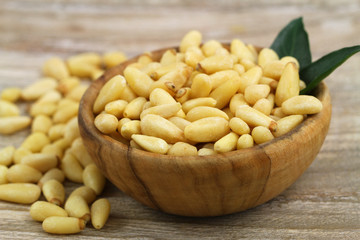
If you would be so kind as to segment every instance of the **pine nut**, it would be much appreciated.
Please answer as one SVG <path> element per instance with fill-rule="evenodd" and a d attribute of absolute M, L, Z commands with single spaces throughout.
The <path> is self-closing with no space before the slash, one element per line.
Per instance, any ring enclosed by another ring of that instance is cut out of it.
<path fill-rule="evenodd" d="M 42 189 L 43 194 L 47 201 L 56 205 L 60 206 L 64 203 L 65 197 L 65 190 L 63 185 L 58 180 L 54 179 L 50 179 L 43 184 Z"/>
<path fill-rule="evenodd" d="M 133 134 L 132 136 L 132 140 L 133 140 L 142 148 L 150 152 L 158 153 L 162 154 L 166 154 L 169 148 L 169 146 L 167 143 L 167 142 L 160 138 L 151 136 L 137 134 Z"/>
<path fill-rule="evenodd" d="M 68 215 L 66 211 L 62 208 L 58 206 L 48 202 L 44 201 L 36 201 L 31 205 L 30 210 L 30 215 L 32 219 L 39 222 L 43 222 L 46 218 L 53 216 L 68 217 Z"/>
<path fill-rule="evenodd" d="M 43 221 L 42 226 L 43 230 L 48 233 L 57 234 L 73 234 L 81 232 L 85 227 L 86 223 L 87 222 L 82 219 L 81 219 L 74 217 L 50 216 L 52 217 L 48 217 Z"/>
<path fill-rule="evenodd" d="M 103 190 L 106 182 L 106 181 L 105 177 L 103 175 L 94 163 L 87 165 L 84 170 L 82 176 L 84 185 L 89 187 L 93 189 L 98 196 Z"/>
<path fill-rule="evenodd" d="M 92 204 L 91 209 L 91 217 L 92 225 L 93 225 L 95 229 L 101 229 L 105 224 L 110 214 L 110 212 L 111 208 L 110 203 L 107 199 L 103 198 L 97 200 Z"/>
<path fill-rule="evenodd" d="M 40 196 L 41 192 L 40 187 L 34 184 L 28 183 L 10 183 L 6 184 L 0 185 L 0 200 L 5 201 L 23 204 L 30 204 L 36 201 Z"/>
<path fill-rule="evenodd" d="M 185 128 L 184 132 L 186 139 L 188 139 L 195 142 L 212 142 L 216 141 L 222 137 L 229 133 L 230 129 L 228 122 L 228 121 L 221 117 L 206 117 L 208 118 L 203 118 L 193 122 L 187 126 Z M 213 129 L 210 132 L 209 129 Z"/>

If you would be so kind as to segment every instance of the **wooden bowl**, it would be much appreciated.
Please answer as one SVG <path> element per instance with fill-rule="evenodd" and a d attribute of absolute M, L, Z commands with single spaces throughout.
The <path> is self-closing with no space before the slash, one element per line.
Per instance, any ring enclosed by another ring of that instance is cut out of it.
<path fill-rule="evenodd" d="M 150 207 L 167 213 L 186 216 L 218 216 L 242 211 L 264 203 L 277 196 L 297 180 L 309 166 L 315 158 L 321 147 L 328 131 L 331 115 L 331 102 L 328 89 L 324 83 L 320 84 L 315 91 L 315 96 L 319 98 L 323 105 L 322 111 L 316 115 L 310 116 L 302 123 L 290 132 L 269 142 L 246 149 L 208 156 L 194 156 L 188 157 L 161 155 L 132 148 L 101 133 L 94 126 L 94 116 L 92 109 L 95 100 L 100 90 L 106 81 L 118 74 L 122 74 L 125 67 L 129 64 L 137 60 L 134 58 L 109 70 L 89 87 L 82 99 L 79 112 L 79 122 L 80 132 L 86 147 L 97 165 L 109 180 L 121 190 L 138 201 Z M 152 52 L 153 59 L 159 59 L 167 48 Z"/>

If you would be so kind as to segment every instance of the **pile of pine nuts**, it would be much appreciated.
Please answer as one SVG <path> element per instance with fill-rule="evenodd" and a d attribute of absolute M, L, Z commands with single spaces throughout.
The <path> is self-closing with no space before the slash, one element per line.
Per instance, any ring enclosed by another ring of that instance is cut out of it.
<path fill-rule="evenodd" d="M 315 114 L 321 111 L 322 103 L 315 97 L 308 95 L 299 95 L 300 90 L 306 87 L 304 82 L 299 79 L 299 62 L 293 57 L 287 56 L 280 59 L 275 51 L 266 47 L 258 53 L 253 45 L 247 45 L 238 39 L 232 41 L 228 50 L 220 42 L 213 40 L 208 41 L 201 45 L 202 35 L 197 31 L 191 31 L 183 37 L 178 51 L 170 49 L 165 52 L 159 61 L 153 61 L 151 54 L 144 54 L 135 62 L 125 68 L 123 75 L 118 75 L 109 80 L 100 91 L 94 104 L 93 111 L 96 116 L 94 123 L 99 131 L 133 147 L 155 153 L 181 156 L 188 155 L 211 155 L 246 148 L 269 141 L 288 132 L 301 123 L 308 114 Z"/>
<path fill-rule="evenodd" d="M 17 88 L 6 88 L 1 91 L 0 108 L 0 134 L 7 135 L 12 134 L 24 129 L 31 127 L 31 132 L 19 147 L 9 146 L 0 149 L 0 200 L 23 204 L 32 204 L 30 208 L 30 215 L 36 221 L 42 222 L 42 227 L 45 232 L 56 234 L 71 234 L 81 232 L 90 221 L 95 229 L 101 229 L 108 219 L 110 212 L 110 202 L 104 198 L 98 198 L 103 190 L 106 183 L 105 179 L 86 150 L 79 133 L 77 117 L 79 102 L 89 84 L 80 79 L 96 79 L 106 69 L 114 66 L 126 60 L 126 56 L 120 52 L 112 52 L 101 56 L 95 53 L 85 53 L 73 56 L 65 61 L 56 57 L 47 60 L 43 67 L 43 78 L 23 89 Z M 77 188 L 66 198 L 64 184 L 65 179 L 75 183 L 82 184 Z M 21 110 L 16 103 L 27 102 L 30 106 L 28 113 L 21 116 Z"/>

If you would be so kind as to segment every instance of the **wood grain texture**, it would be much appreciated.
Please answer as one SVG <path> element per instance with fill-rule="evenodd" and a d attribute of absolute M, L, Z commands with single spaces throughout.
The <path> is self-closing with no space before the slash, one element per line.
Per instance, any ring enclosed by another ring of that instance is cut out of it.
<path fill-rule="evenodd" d="M 177 45 L 181 37 L 190 29 L 199 29 L 206 39 L 230 40 L 235 37 L 260 46 L 269 46 L 280 28 L 292 19 L 302 15 L 310 37 L 312 53 L 315 59 L 334 49 L 359 44 L 360 28 L 360 4 L 357 0 L 277 1 L 214 1 L 154 1 L 99 1 L 91 0 L 83 1 L 1 0 L 0 8 L 0 89 L 10 86 L 25 86 L 34 81 L 40 76 L 40 68 L 45 59 L 55 55 L 66 57 L 82 51 L 94 51 L 102 53 L 111 50 L 122 50 L 131 56 L 158 48 Z M 125 195 L 109 183 L 103 195 L 109 198 L 112 206 L 111 217 L 103 230 L 97 231 L 90 227 L 80 235 L 68 236 L 66 239 L 268 239 L 360 239 L 360 98 L 360 55 L 356 54 L 325 80 L 332 95 L 333 111 L 329 133 L 320 152 L 313 163 L 291 187 L 271 201 L 242 213 L 212 218 L 198 218 L 178 217 L 162 213 L 143 206 Z M 0 202 L 0 239 L 65 239 L 63 236 L 55 236 L 43 233 L 40 224 L 31 220 L 27 206 Z M 12 144 L 19 146 L 27 132 L 23 131 L 13 136 L 0 137 L 0 147 Z M 67 183 L 68 191 L 75 188 L 75 184 Z"/>

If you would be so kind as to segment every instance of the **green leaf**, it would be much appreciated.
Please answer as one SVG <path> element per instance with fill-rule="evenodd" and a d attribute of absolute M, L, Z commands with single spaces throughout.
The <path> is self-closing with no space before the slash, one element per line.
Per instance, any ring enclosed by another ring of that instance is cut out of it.
<path fill-rule="evenodd" d="M 300 70 L 304 68 L 311 63 L 312 59 L 311 58 L 311 54 L 309 42 L 308 35 L 304 27 L 302 17 L 293 20 L 281 30 L 275 39 L 270 48 L 274 50 L 278 54 L 280 58 L 286 56 L 292 56 L 296 58 L 299 62 L 300 66 Z"/>
<path fill-rule="evenodd" d="M 300 71 L 300 77 L 308 86 L 299 93 L 301 94 L 307 94 L 313 89 L 325 78 L 330 74 L 350 57 L 356 53 L 360 51 L 360 45 L 355 45 L 357 46 L 348 47 L 337 50 L 330 53 L 322 57 L 316 61 L 307 66 Z"/>

